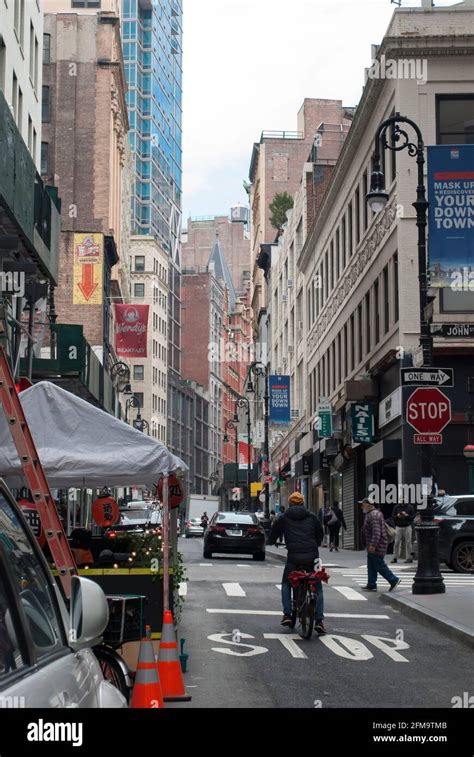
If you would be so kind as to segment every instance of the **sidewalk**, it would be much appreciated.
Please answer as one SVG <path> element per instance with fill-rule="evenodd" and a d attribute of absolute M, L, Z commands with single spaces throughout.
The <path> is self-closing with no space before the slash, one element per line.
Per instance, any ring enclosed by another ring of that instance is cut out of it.
<path fill-rule="evenodd" d="M 474 601 L 472 586 L 466 585 L 466 587 L 448 587 L 445 594 L 425 595 L 413 595 L 410 588 L 397 589 L 392 593 L 384 593 L 380 595 L 379 600 L 388 603 L 400 611 L 431 627 L 435 625 L 440 631 L 448 636 L 462 641 L 474 647 Z"/>

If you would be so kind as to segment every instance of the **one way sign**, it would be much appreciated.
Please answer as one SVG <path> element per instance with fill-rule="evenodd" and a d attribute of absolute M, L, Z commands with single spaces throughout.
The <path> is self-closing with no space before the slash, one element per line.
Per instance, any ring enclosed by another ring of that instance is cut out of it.
<path fill-rule="evenodd" d="M 433 386 L 454 387 L 454 371 L 450 368 L 441 368 L 426 367 L 422 368 L 401 368 L 402 386 Z"/>

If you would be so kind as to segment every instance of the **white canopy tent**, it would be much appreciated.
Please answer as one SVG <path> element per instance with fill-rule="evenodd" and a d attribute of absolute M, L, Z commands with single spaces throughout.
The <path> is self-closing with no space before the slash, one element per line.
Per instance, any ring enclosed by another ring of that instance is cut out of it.
<path fill-rule="evenodd" d="M 24 412 L 50 488 L 88 488 L 144 486 L 152 490 L 162 475 L 187 468 L 186 464 L 174 455 L 160 442 L 50 382 L 41 382 L 21 393 L 20 397 Z M 9 430 L 4 414 L 0 411 L 0 474 L 12 488 L 26 485 L 20 461 Z"/>

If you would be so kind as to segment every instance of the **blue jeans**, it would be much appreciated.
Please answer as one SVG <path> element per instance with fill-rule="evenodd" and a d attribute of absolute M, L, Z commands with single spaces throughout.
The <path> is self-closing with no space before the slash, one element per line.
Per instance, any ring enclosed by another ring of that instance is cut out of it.
<path fill-rule="evenodd" d="M 390 569 L 385 562 L 383 557 L 371 553 L 367 553 L 368 586 L 371 588 L 376 588 L 377 584 L 377 574 L 379 573 L 391 584 L 397 581 L 397 577 Z"/>
<path fill-rule="evenodd" d="M 287 560 L 283 574 L 281 591 L 283 610 L 284 615 L 291 615 L 292 611 L 291 592 L 292 587 L 288 580 L 288 575 L 293 571 L 300 567 L 301 563 L 294 563 Z M 322 582 L 318 581 L 316 582 L 317 592 L 315 615 L 315 621 L 324 620 L 324 602 Z M 311 563 L 308 567 L 313 567 L 314 563 Z"/>

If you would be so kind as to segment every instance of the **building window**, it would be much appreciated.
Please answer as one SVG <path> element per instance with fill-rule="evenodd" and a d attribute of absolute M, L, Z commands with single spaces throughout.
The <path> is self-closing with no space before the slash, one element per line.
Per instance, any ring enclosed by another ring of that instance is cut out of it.
<path fill-rule="evenodd" d="M 145 296 L 145 284 L 143 283 L 138 283 L 134 284 L 134 297 L 137 298 L 144 298 Z"/>
<path fill-rule="evenodd" d="M 43 64 L 49 64 L 51 61 L 51 35 L 44 33 L 43 36 Z"/>
<path fill-rule="evenodd" d="M 389 269 L 387 264 L 383 271 L 383 292 L 384 314 L 384 335 L 388 332 L 390 325 L 390 304 L 389 281 Z"/>
<path fill-rule="evenodd" d="M 394 281 L 393 279 L 394 289 L 394 297 L 395 319 L 395 323 L 397 323 L 399 319 L 399 297 L 398 260 L 398 254 L 395 254 L 393 260 L 393 273 Z"/>
<path fill-rule="evenodd" d="M 356 241 L 356 247 L 360 241 L 360 191 L 358 187 L 355 194 L 355 219 Z"/>
<path fill-rule="evenodd" d="M 71 8 L 101 8 L 101 0 L 71 0 Z"/>
<path fill-rule="evenodd" d="M 350 201 L 348 208 L 348 229 L 347 233 L 348 235 L 348 258 L 350 259 L 352 255 L 353 249 L 353 205 Z"/>
<path fill-rule="evenodd" d="M 145 256 L 135 256 L 135 272 L 144 272 L 145 270 Z"/>
<path fill-rule="evenodd" d="M 375 345 L 377 345 L 379 341 L 380 337 L 380 330 L 379 307 L 379 280 L 377 279 L 374 284 L 374 309 L 375 341 Z"/>
<path fill-rule="evenodd" d="M 365 308 L 366 330 L 366 351 L 368 355 L 371 351 L 372 347 L 371 319 L 371 291 L 369 290 L 365 297 Z"/>
<path fill-rule="evenodd" d="M 50 87 L 43 85 L 42 88 L 42 122 L 50 122 Z"/>
<path fill-rule="evenodd" d="M 133 368 L 133 380 L 136 381 L 144 381 L 144 366 L 142 365 L 134 365 Z"/>
<path fill-rule="evenodd" d="M 48 167 L 48 163 L 49 143 L 45 142 L 41 142 L 41 163 L 40 167 L 41 175 L 47 175 L 49 172 Z"/>
<path fill-rule="evenodd" d="M 474 144 L 474 95 L 470 94 L 465 95 L 445 96 L 438 96 L 437 101 L 437 144 Z"/>
<path fill-rule="evenodd" d="M 137 400 L 139 405 L 139 409 L 142 409 L 144 405 L 144 393 L 142 392 L 134 392 L 134 395 Z"/>
<path fill-rule="evenodd" d="M 360 304 L 357 309 L 357 319 L 358 341 L 358 347 L 357 364 L 363 361 L 363 325 L 362 308 L 362 304 Z"/>

